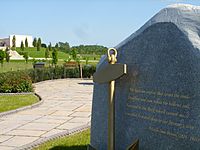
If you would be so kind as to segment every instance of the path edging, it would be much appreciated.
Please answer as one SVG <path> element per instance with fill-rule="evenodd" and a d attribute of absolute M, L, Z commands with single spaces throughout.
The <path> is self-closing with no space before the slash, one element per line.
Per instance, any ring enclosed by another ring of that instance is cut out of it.
<path fill-rule="evenodd" d="M 39 98 L 39 102 L 35 103 L 31 105 L 22 107 L 17 109 L 4 112 L 0 113 L 0 118 L 4 116 L 5 116 L 16 113 L 22 111 L 30 109 L 35 108 L 41 105 L 44 101 L 41 97 L 41 96 L 36 93 L 27 93 L 30 94 L 34 94 Z M 11 94 L 1 94 L 4 95 L 14 95 L 14 93 L 10 93 Z M 15 93 L 17 95 L 23 95 L 21 94 L 17 94 Z"/>

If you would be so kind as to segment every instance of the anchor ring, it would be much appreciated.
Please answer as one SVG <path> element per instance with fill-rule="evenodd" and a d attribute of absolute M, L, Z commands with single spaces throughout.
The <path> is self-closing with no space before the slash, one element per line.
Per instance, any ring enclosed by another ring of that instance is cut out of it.
<path fill-rule="evenodd" d="M 117 50 L 114 48 L 109 48 L 107 52 L 108 52 L 108 58 L 109 56 L 110 58 L 113 53 L 116 59 L 117 56 Z"/>

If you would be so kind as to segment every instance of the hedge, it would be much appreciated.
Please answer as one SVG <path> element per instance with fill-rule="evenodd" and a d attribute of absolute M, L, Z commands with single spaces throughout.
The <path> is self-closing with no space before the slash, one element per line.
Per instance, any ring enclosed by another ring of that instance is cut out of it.
<path fill-rule="evenodd" d="M 28 92 L 32 92 L 33 90 L 32 83 L 34 83 L 42 81 L 55 79 L 72 78 L 79 78 L 80 76 L 79 69 L 77 68 L 67 68 L 63 66 L 59 66 L 55 67 L 51 67 L 39 69 L 32 69 L 16 71 L 9 72 L 3 73 L 0 74 L 0 93 L 11 93 Z M 88 66 L 83 66 L 83 78 L 90 78 L 94 73 L 96 69 L 96 67 L 91 65 L 86 65 Z"/>
<path fill-rule="evenodd" d="M 31 77 L 26 73 L 19 71 L 13 71 L 15 72 L 11 72 L 1 73 L 0 76 L 0 92 L 3 93 L 14 93 L 25 92 L 29 92 L 33 91 L 32 82 Z"/>

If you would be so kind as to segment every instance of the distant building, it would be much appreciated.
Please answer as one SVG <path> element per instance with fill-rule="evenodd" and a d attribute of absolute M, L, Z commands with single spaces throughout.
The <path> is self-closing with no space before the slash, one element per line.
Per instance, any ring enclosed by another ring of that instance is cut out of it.
<path fill-rule="evenodd" d="M 21 46 L 21 42 L 22 40 L 25 46 L 25 40 L 27 37 L 28 45 L 29 47 L 33 47 L 32 42 L 33 44 L 33 37 L 29 35 L 11 35 L 7 38 L 0 38 L 0 48 L 3 47 L 1 48 L 6 47 L 11 47 L 13 46 L 12 42 L 13 38 L 13 36 L 15 36 L 16 42 L 16 47 L 20 47 Z"/>

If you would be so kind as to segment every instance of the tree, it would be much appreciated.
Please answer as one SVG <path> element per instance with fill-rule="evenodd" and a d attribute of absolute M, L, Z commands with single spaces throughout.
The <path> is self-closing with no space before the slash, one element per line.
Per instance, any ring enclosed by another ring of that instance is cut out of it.
<path fill-rule="evenodd" d="M 53 48 L 52 55 L 52 65 L 55 65 L 55 67 L 58 61 L 58 56 L 57 49 Z"/>
<path fill-rule="evenodd" d="M 36 47 L 37 47 L 37 38 L 34 38 L 33 42 L 33 46 Z"/>
<path fill-rule="evenodd" d="M 98 55 L 102 55 L 106 54 L 108 48 L 103 46 L 97 45 L 82 45 L 78 46 L 75 46 L 71 47 L 71 51 L 72 49 L 76 49 L 79 54 L 87 54 Z"/>
<path fill-rule="evenodd" d="M 86 63 L 86 65 L 88 65 L 89 59 L 88 55 L 85 59 Z"/>
<path fill-rule="evenodd" d="M 45 53 L 45 57 L 46 59 L 50 57 L 49 48 L 46 48 Z"/>
<path fill-rule="evenodd" d="M 41 48 L 39 44 L 37 44 L 37 51 L 40 51 L 40 47 Z"/>
<path fill-rule="evenodd" d="M 1 67 L 3 67 L 3 64 L 5 56 L 5 52 L 2 50 L 0 50 L 0 59 Z"/>
<path fill-rule="evenodd" d="M 40 46 L 41 48 L 42 41 L 41 43 L 41 38 L 38 38 L 38 42 L 37 42 Z"/>
<path fill-rule="evenodd" d="M 57 42 L 55 45 L 56 50 L 57 49 L 59 48 L 59 47 Z"/>
<path fill-rule="evenodd" d="M 49 45 L 48 44 L 49 51 L 52 51 L 52 48 L 51 41 Z"/>
<path fill-rule="evenodd" d="M 26 63 L 28 63 L 28 57 L 29 59 L 28 52 L 24 52 L 23 54 L 24 60 L 25 58 Z"/>
<path fill-rule="evenodd" d="M 22 40 L 21 42 L 21 46 L 20 47 L 23 52 L 24 50 L 24 44 Z"/>
<path fill-rule="evenodd" d="M 5 55 L 6 54 L 5 58 L 6 56 L 6 61 L 9 62 L 10 62 L 10 56 L 11 58 L 10 53 L 10 51 L 8 47 L 6 47 L 5 53 L 6 51 Z"/>
<path fill-rule="evenodd" d="M 68 42 L 62 43 L 64 42 L 58 42 L 59 48 L 59 50 L 65 52 L 65 53 L 69 53 L 70 49 L 70 46 Z"/>
<path fill-rule="evenodd" d="M 70 54 L 72 57 L 72 59 L 76 61 L 77 57 L 77 53 L 78 54 L 76 49 L 74 48 L 73 48 L 70 53 Z"/>
<path fill-rule="evenodd" d="M 43 44 L 42 42 L 41 47 L 46 48 L 47 48 L 47 46 L 44 42 Z"/>
<path fill-rule="evenodd" d="M 25 42 L 25 47 L 28 47 L 28 41 L 26 37 Z"/>
<path fill-rule="evenodd" d="M 12 41 L 12 46 L 13 50 L 16 50 L 16 38 L 14 34 Z"/>
<path fill-rule="evenodd" d="M 39 38 L 37 42 L 37 51 L 40 51 L 41 47 L 41 39 Z"/>

